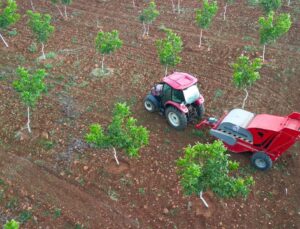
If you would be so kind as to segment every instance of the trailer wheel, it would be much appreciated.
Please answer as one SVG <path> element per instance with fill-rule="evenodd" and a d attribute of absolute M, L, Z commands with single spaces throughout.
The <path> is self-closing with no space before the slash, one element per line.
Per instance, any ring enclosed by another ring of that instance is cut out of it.
<path fill-rule="evenodd" d="M 272 166 L 272 162 L 271 158 L 265 153 L 263 152 L 255 152 L 251 158 L 251 162 L 254 167 L 262 171 L 264 171 L 270 169 Z"/>

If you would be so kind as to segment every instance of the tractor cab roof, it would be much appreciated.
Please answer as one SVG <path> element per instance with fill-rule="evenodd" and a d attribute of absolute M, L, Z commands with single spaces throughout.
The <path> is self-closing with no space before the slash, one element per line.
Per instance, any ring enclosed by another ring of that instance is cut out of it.
<path fill-rule="evenodd" d="M 193 77 L 193 76 L 186 73 L 178 72 L 174 72 L 174 73 L 168 76 L 163 78 L 163 82 L 167 83 L 169 85 L 173 88 L 177 90 L 183 90 L 193 85 L 198 82 L 197 78 Z"/>

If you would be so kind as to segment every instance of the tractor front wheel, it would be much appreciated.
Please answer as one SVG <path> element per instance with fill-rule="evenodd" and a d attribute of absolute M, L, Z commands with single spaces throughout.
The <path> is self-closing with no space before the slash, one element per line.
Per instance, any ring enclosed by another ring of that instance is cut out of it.
<path fill-rule="evenodd" d="M 197 105 L 196 108 L 197 116 L 199 120 L 202 119 L 203 116 L 205 112 L 205 109 L 204 104 L 199 104 L 201 105 Z"/>
<path fill-rule="evenodd" d="M 153 113 L 151 112 L 155 112 L 157 109 L 156 105 L 149 99 L 147 97 L 144 101 L 144 106 L 147 111 Z"/>
<path fill-rule="evenodd" d="M 178 130 L 184 130 L 186 128 L 187 124 L 187 116 L 183 113 L 174 107 L 171 106 L 167 108 L 165 114 L 169 124 L 174 128 Z"/>
<path fill-rule="evenodd" d="M 264 171 L 270 169 L 272 166 L 272 162 L 271 158 L 265 153 L 263 152 L 255 152 L 251 158 L 251 162 L 254 167 L 262 171 Z"/>

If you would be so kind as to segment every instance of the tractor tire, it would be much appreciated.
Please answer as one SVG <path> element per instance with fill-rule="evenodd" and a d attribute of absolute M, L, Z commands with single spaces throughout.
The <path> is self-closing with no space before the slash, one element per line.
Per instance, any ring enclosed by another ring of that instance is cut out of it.
<path fill-rule="evenodd" d="M 150 99 L 146 98 L 144 101 L 144 106 L 147 111 L 153 113 L 153 112 L 157 111 L 158 108 L 157 107 Z"/>
<path fill-rule="evenodd" d="M 183 113 L 174 107 L 171 106 L 167 108 L 165 114 L 169 124 L 174 128 L 177 130 L 184 130 L 187 126 L 187 116 Z"/>
<path fill-rule="evenodd" d="M 205 109 L 204 104 L 199 104 L 201 105 L 196 105 L 197 118 L 200 120 L 203 118 L 205 111 Z"/>
<path fill-rule="evenodd" d="M 264 171 L 265 171 L 271 168 L 272 166 L 272 161 L 271 159 L 266 153 L 262 152 L 255 152 L 251 158 L 251 162 L 253 166 L 259 170 Z"/>

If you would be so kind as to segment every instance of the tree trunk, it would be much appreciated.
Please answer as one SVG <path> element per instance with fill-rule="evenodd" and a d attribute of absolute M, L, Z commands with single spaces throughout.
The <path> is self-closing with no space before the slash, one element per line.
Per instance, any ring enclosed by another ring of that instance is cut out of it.
<path fill-rule="evenodd" d="M 44 51 L 44 43 L 40 43 L 42 44 L 42 56 L 45 61 L 46 57 Z"/>
<path fill-rule="evenodd" d="M 58 6 L 57 4 L 56 7 L 58 10 L 61 16 L 64 18 L 64 16 L 62 12 Z"/>
<path fill-rule="evenodd" d="M 199 196 L 202 201 L 207 208 L 209 207 L 207 203 L 203 197 L 202 194 L 204 192 L 200 191 Z"/>
<path fill-rule="evenodd" d="M 149 30 L 150 24 L 147 24 L 147 28 L 146 35 L 148 38 L 149 34 Z"/>
<path fill-rule="evenodd" d="M 119 161 L 117 157 L 117 153 L 115 148 L 113 146 L 113 151 L 115 160 L 118 166 L 120 164 Z"/>
<path fill-rule="evenodd" d="M 288 6 L 290 6 L 290 2 L 292 1 L 288 0 Z"/>
<path fill-rule="evenodd" d="M 227 2 L 224 7 L 224 12 L 223 19 L 225 22 L 226 18 L 227 7 L 227 5 L 228 7 Z"/>
<path fill-rule="evenodd" d="M 265 60 L 265 51 L 266 45 L 264 45 L 263 48 L 263 54 L 262 57 L 264 63 Z"/>
<path fill-rule="evenodd" d="M 68 6 L 64 5 L 64 12 L 66 20 L 68 19 L 67 11 L 67 7 Z"/>
<path fill-rule="evenodd" d="M 29 133 L 31 133 L 30 122 L 30 107 L 27 107 L 27 128 Z"/>
<path fill-rule="evenodd" d="M 182 0 L 178 0 L 177 6 L 178 14 L 180 14 L 180 1 Z"/>
<path fill-rule="evenodd" d="M 168 65 L 166 65 L 165 70 L 165 76 L 167 76 L 168 70 Z"/>
<path fill-rule="evenodd" d="M 143 36 L 142 34 L 143 38 L 146 34 L 146 26 L 144 21 L 143 24 Z"/>
<path fill-rule="evenodd" d="M 246 94 L 246 95 L 243 101 L 242 108 L 243 110 L 245 106 L 245 104 L 249 94 L 248 93 L 247 89 L 245 88 L 244 90 Z"/>
<path fill-rule="evenodd" d="M 175 7 L 174 0 L 171 0 L 172 4 L 172 10 L 174 14 L 175 12 Z"/>
<path fill-rule="evenodd" d="M 0 32 L 0 37 L 4 43 L 6 47 L 9 47 L 3 36 L 2 36 Z"/>
<path fill-rule="evenodd" d="M 203 30 L 201 29 L 200 33 L 199 42 L 199 49 L 201 47 L 202 43 L 202 34 Z"/>
<path fill-rule="evenodd" d="M 35 8 L 32 0 L 30 0 L 31 6 L 33 11 L 35 11 Z"/>
<path fill-rule="evenodd" d="M 135 2 L 135 0 L 133 0 L 132 2 L 133 4 L 134 9 L 136 7 Z"/>
<path fill-rule="evenodd" d="M 104 72 L 104 54 L 102 57 L 102 61 L 101 66 L 102 72 Z"/>

